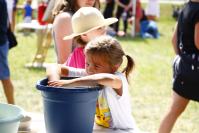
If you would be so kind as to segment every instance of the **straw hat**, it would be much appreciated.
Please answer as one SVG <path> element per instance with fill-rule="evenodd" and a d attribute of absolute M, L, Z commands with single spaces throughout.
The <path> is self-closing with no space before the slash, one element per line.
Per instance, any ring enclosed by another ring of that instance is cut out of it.
<path fill-rule="evenodd" d="M 81 7 L 72 17 L 72 25 L 73 33 L 70 35 L 64 37 L 63 39 L 65 40 L 72 39 L 74 37 L 87 33 L 91 31 L 99 28 L 105 26 L 107 26 L 114 23 L 118 21 L 118 19 L 116 18 L 109 18 L 105 19 L 102 14 L 99 10 L 93 7 Z"/>

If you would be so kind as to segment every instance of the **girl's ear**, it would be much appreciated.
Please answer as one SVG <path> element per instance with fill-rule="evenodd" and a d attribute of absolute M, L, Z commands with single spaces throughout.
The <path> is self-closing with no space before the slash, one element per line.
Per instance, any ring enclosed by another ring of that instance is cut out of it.
<path fill-rule="evenodd" d="M 114 65 L 112 68 L 113 72 L 115 72 L 119 69 L 120 65 L 121 64 L 116 64 L 118 65 Z"/>
<path fill-rule="evenodd" d="M 88 36 L 85 34 L 81 34 L 83 35 L 80 35 L 82 40 L 86 42 L 88 42 Z"/>

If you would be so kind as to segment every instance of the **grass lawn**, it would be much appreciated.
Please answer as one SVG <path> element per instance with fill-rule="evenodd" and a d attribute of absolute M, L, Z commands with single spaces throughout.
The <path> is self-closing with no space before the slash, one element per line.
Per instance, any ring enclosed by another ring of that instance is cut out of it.
<path fill-rule="evenodd" d="M 171 13 L 172 9 L 171 5 L 161 5 L 161 17 L 158 23 L 159 28 L 161 35 L 160 39 L 156 40 L 152 39 L 148 39 L 144 40 L 140 38 L 131 38 L 129 35 L 125 38 L 118 38 L 120 41 L 127 54 L 131 55 L 135 59 L 136 65 L 135 69 L 131 76 L 130 81 L 130 90 L 132 101 L 132 113 L 140 129 L 146 131 L 153 133 L 157 132 L 160 122 L 162 118 L 168 109 L 171 101 L 172 88 L 172 62 L 174 54 L 171 44 L 171 38 L 173 29 L 175 22 L 171 17 Z M 17 33 L 18 42 L 19 42 L 18 46 L 10 51 L 9 56 L 9 61 L 11 69 L 11 75 L 15 88 L 15 94 L 16 104 L 22 107 L 27 111 L 36 112 L 43 112 L 42 98 L 40 93 L 35 87 L 36 82 L 41 79 L 45 77 L 45 69 L 37 69 L 33 68 L 29 69 L 25 68 L 24 65 L 32 61 L 36 50 L 36 35 L 37 34 L 33 33 L 28 36 L 25 36 L 21 33 Z M 191 101 L 186 110 L 177 122 L 174 128 L 173 133 L 199 133 L 199 104 Z M 56 62 L 54 49 L 52 44 L 49 50 L 47 57 L 46 62 L 51 63 Z M 0 102 L 6 102 L 2 87 L 0 85 Z"/>

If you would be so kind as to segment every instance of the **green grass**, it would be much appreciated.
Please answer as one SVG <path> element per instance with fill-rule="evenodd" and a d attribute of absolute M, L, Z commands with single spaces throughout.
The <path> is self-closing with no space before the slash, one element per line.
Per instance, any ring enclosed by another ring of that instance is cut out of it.
<path fill-rule="evenodd" d="M 171 44 L 171 38 L 173 30 L 175 23 L 171 16 L 171 9 L 172 9 L 170 5 L 161 6 L 161 17 L 158 23 L 159 28 L 161 35 L 160 39 L 155 40 L 151 39 L 131 38 L 129 35 L 125 38 L 118 38 L 121 43 L 127 54 L 131 55 L 134 59 L 136 63 L 136 66 L 131 76 L 130 81 L 130 90 L 132 101 L 132 108 L 133 112 L 132 113 L 138 125 L 141 130 L 148 131 L 153 133 L 157 132 L 160 122 L 164 115 L 168 109 L 171 101 L 172 88 L 172 62 L 174 54 Z M 33 33 L 29 36 L 25 36 L 21 33 L 17 33 L 17 37 L 19 42 L 18 46 L 10 51 L 9 56 L 9 61 L 11 69 L 11 75 L 15 88 L 15 94 L 16 104 L 22 107 L 27 111 L 36 112 L 42 112 L 43 108 L 42 102 L 42 98 L 40 92 L 36 90 L 35 85 L 37 81 L 45 77 L 45 69 L 28 69 L 23 66 L 28 63 L 32 61 L 36 50 L 36 35 L 37 34 Z M 173 133 L 199 133 L 199 104 L 191 101 L 188 107 L 180 118 L 177 122 L 174 128 Z M 55 62 L 55 54 L 53 46 L 49 50 L 46 61 L 51 63 Z M 2 87 L 0 87 L 0 102 L 6 102 Z"/>

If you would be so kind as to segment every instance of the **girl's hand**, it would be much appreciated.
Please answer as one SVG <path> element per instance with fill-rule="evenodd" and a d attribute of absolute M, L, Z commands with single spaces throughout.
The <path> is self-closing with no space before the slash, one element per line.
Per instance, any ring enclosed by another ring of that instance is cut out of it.
<path fill-rule="evenodd" d="M 49 81 L 48 84 L 49 86 L 56 87 L 62 87 L 67 84 L 67 80 L 58 80 L 54 81 Z"/>
<path fill-rule="evenodd" d="M 61 66 L 58 64 L 52 64 L 46 67 L 46 74 L 48 78 L 49 81 L 56 81 L 60 79 L 61 71 Z"/>

